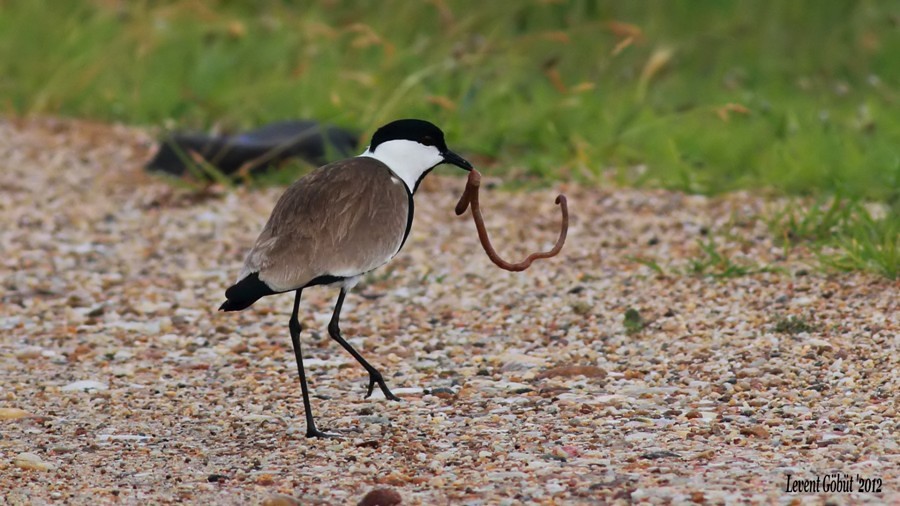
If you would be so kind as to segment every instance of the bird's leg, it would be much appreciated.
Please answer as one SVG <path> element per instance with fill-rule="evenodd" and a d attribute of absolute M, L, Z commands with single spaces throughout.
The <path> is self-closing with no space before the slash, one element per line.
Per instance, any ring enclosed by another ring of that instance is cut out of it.
<path fill-rule="evenodd" d="M 312 413 L 307 382 L 304 369 L 300 342 L 299 338 L 302 328 L 298 319 L 298 312 L 301 295 L 301 290 L 297 290 L 295 296 L 293 310 L 289 325 L 292 343 L 300 379 L 306 420 L 307 431 L 306 437 L 338 437 L 337 434 L 329 433 L 318 430 L 315 424 Z"/>
<path fill-rule="evenodd" d="M 381 373 L 370 364 L 342 337 L 339 325 L 340 314 L 343 302 L 347 292 L 347 288 L 342 288 L 334 310 L 333 315 L 328 327 L 329 335 L 354 357 L 365 369 L 369 374 L 369 384 L 365 398 L 370 397 L 373 391 L 376 382 L 387 399 L 398 401 L 401 400 L 391 392 L 387 386 Z"/>

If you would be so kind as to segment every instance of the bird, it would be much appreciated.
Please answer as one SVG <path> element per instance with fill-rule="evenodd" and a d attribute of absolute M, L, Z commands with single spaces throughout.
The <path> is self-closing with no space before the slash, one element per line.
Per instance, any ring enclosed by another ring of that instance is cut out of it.
<path fill-rule="evenodd" d="M 218 310 L 228 312 L 245 310 L 262 297 L 294 291 L 293 309 L 288 325 L 299 376 L 306 421 L 306 436 L 310 438 L 339 437 L 339 434 L 319 430 L 314 422 L 299 337 L 302 331 L 298 316 L 302 291 L 313 286 L 335 286 L 341 288 L 328 327 L 329 336 L 354 357 L 370 376 L 365 398 L 370 397 L 376 384 L 388 400 L 400 400 L 389 389 L 381 373 L 367 361 L 343 338 L 339 322 L 345 297 L 365 274 L 389 262 L 403 247 L 409 235 L 414 215 L 414 196 L 422 180 L 438 165 L 450 164 L 467 171 L 474 170 L 471 163 L 448 148 L 442 131 L 431 122 L 418 119 L 399 119 L 376 129 L 364 153 L 319 167 L 291 184 L 278 200 L 259 236 L 247 255 L 237 281 L 225 291 L 226 300 Z"/>

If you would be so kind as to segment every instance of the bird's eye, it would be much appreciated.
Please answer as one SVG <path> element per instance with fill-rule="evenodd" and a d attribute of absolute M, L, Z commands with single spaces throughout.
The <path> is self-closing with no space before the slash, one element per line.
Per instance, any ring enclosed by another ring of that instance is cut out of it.
<path fill-rule="evenodd" d="M 434 138 L 430 136 L 427 136 L 422 138 L 420 142 L 425 145 L 428 146 L 434 146 L 435 142 Z"/>

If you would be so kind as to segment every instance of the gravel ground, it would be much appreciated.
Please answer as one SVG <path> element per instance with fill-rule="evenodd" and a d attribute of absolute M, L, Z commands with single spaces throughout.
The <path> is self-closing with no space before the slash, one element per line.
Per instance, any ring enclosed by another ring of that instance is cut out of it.
<path fill-rule="evenodd" d="M 287 326 L 292 296 L 268 297 L 246 312 L 227 314 L 215 311 L 281 189 L 188 192 L 141 174 L 150 138 L 139 130 L 62 120 L 0 121 L 0 369 L 0 492 L 9 504 L 260 504 L 290 504 L 289 495 L 303 504 L 355 504 L 373 488 L 391 488 L 408 504 L 601 504 L 610 503 L 900 503 L 900 455 L 897 393 L 900 386 L 900 285 L 867 274 L 825 274 L 809 268 L 802 252 L 786 259 L 757 215 L 775 203 L 745 193 L 710 199 L 663 191 L 565 187 L 573 220 L 562 256 L 537 263 L 523 274 L 495 269 L 480 249 L 470 215 L 458 219 L 451 212 L 465 180 L 433 176 L 417 198 L 417 219 L 403 253 L 356 288 L 343 309 L 343 333 L 381 370 L 403 402 L 363 398 L 367 374 L 324 332 L 337 291 L 318 287 L 305 292 L 301 320 L 315 413 L 321 428 L 343 432 L 341 440 L 305 440 L 301 399 Z M 558 219 L 553 190 L 514 194 L 483 187 L 482 204 L 499 252 L 514 260 L 555 240 Z M 722 279 L 680 274 L 699 253 L 698 240 L 712 230 L 731 259 L 777 267 L 776 271 Z M 807 479 L 832 473 L 882 480 L 882 493 L 829 493 L 785 492 L 786 478 Z M 656 259 L 669 274 L 661 276 L 633 257 Z M 627 329 L 623 315 L 633 307 L 642 319 Z M 788 328 L 791 315 L 812 328 Z"/>

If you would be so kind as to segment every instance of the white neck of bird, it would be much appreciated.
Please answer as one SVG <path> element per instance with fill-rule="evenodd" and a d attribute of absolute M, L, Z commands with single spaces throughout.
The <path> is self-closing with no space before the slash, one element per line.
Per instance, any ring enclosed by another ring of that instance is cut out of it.
<path fill-rule="evenodd" d="M 438 149 L 433 146 L 427 146 L 417 142 L 403 139 L 382 142 L 378 145 L 375 151 L 370 151 L 368 147 L 360 156 L 369 157 L 379 160 L 390 168 L 403 182 L 411 193 L 415 191 L 417 183 L 424 173 L 442 162 L 443 158 Z"/>

